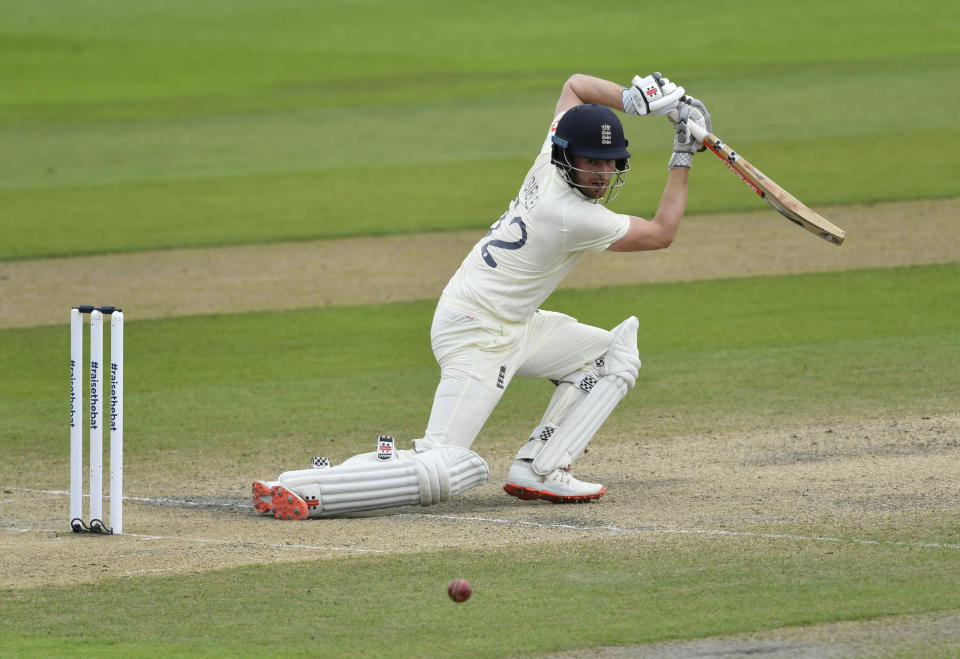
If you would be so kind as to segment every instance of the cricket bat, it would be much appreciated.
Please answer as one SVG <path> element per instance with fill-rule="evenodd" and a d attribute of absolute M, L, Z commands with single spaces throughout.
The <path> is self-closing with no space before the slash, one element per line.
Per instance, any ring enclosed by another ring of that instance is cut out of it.
<path fill-rule="evenodd" d="M 694 122 L 689 122 L 691 134 L 719 158 L 760 197 L 787 219 L 806 230 L 835 245 L 841 245 L 845 238 L 845 232 L 811 209 L 790 194 L 720 139 Z M 677 114 L 675 110 L 667 114 L 676 124 Z"/>

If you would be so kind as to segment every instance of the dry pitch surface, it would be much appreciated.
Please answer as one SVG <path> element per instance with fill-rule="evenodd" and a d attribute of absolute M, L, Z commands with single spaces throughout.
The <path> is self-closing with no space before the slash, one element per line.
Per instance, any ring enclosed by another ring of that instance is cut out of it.
<path fill-rule="evenodd" d="M 343 520 L 282 523 L 253 513 L 247 494 L 250 481 L 296 465 L 263 464 L 263 473 L 250 474 L 227 462 L 154 465 L 148 474 L 127 469 L 124 537 L 86 538 L 66 532 L 66 455 L 61 475 L 44 466 L 5 462 L 0 469 L 0 548 L 6 558 L 0 567 L 0 587 L 16 588 L 152 574 L 188 573 L 232 565 L 468 546 L 541 543 L 544 547 L 580 538 L 629 537 L 640 543 L 673 543 L 679 547 L 724 542 L 840 543 L 852 547 L 875 541 L 878 527 L 891 530 L 882 543 L 920 544 L 897 536 L 897 528 L 915 528 L 917 519 L 956 520 L 960 459 L 960 414 L 847 420 L 843 424 L 692 437 L 638 438 L 628 447 L 600 438 L 577 465 L 578 475 L 607 484 L 609 492 L 599 504 L 571 507 L 513 500 L 500 490 L 511 454 L 486 454 L 493 476 L 491 482 L 450 503 L 430 509 L 402 508 Z M 123 300 L 128 317 L 288 308 L 434 298 L 478 233 L 466 232 L 401 238 L 359 239 L 0 263 L 0 276 L 9 306 L 22 312 L 0 320 L 9 327 L 30 318 L 32 324 L 64 323 L 62 310 L 78 299 Z M 825 215 L 849 231 L 847 243 L 837 249 L 788 224 L 772 213 L 691 217 L 686 221 L 679 239 L 667 252 L 641 255 L 602 254 L 581 267 L 565 285 L 573 287 L 953 262 L 960 260 L 960 244 L 942 238 L 953 235 L 960 199 L 822 209 Z M 775 656 L 853 656 L 885 653 L 921 641 L 960 647 L 960 611 L 863 623 L 847 623 L 741 637 L 605 651 L 610 656 L 743 656 L 758 653 Z M 828 519 L 835 530 L 830 537 L 783 536 L 775 529 Z M 393 257 L 398 239 L 403 241 L 408 256 L 402 263 Z M 105 285 L 102 272 L 125 272 Z M 408 259 L 412 248 L 429 258 Z M 730 533 L 737 528 L 759 529 L 754 533 Z M 475 447 L 483 454 L 482 436 Z"/>

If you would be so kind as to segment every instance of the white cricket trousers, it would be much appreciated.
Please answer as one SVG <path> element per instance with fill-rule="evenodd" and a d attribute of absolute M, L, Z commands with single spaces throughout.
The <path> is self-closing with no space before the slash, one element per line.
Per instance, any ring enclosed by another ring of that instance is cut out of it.
<path fill-rule="evenodd" d="M 445 445 L 469 448 L 477 436 L 514 376 L 559 380 L 581 369 L 609 350 L 612 340 L 610 331 L 580 323 L 574 318 L 561 313 L 538 310 L 527 324 L 504 323 L 466 306 L 454 306 L 441 300 L 436 310 L 431 329 L 432 350 L 441 368 L 441 379 L 437 388 L 425 437 L 417 442 L 418 448 Z"/>

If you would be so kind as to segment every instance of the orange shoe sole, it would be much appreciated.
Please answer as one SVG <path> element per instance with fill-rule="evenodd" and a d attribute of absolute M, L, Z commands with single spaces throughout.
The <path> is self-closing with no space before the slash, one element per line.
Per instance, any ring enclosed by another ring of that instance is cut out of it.
<path fill-rule="evenodd" d="M 554 503 L 585 503 L 602 497 L 605 493 L 606 487 L 602 486 L 600 491 L 596 494 L 584 495 L 562 495 L 551 492 L 547 490 L 539 490 L 517 485 L 513 483 L 508 483 L 503 486 L 504 491 L 508 494 L 523 500 L 545 500 Z"/>
<path fill-rule="evenodd" d="M 274 518 L 282 520 L 300 520 L 307 519 L 309 515 L 309 509 L 318 507 L 319 503 L 316 499 L 304 499 L 299 496 L 290 490 L 282 486 L 274 486 L 272 490 L 272 498 Z"/>
<path fill-rule="evenodd" d="M 272 497 L 272 491 L 270 487 L 262 481 L 254 481 L 252 485 L 252 490 L 253 504 L 256 511 L 265 514 L 273 512 Z"/>

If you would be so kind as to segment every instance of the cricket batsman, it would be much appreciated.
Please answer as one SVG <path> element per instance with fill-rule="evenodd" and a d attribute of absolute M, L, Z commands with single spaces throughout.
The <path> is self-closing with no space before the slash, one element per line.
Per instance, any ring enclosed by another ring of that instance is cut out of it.
<path fill-rule="evenodd" d="M 657 73 L 634 77 L 629 87 L 588 75 L 574 74 L 564 84 L 542 147 L 505 212 L 472 248 L 441 294 L 431 326 L 431 342 L 441 373 L 426 431 L 409 450 L 397 450 L 392 437 L 379 436 L 377 451 L 357 455 L 334 467 L 322 458 L 312 468 L 285 472 L 274 481 L 253 482 L 254 507 L 279 519 L 301 519 L 406 505 L 433 505 L 488 481 L 489 467 L 470 447 L 514 377 L 548 378 L 557 386 L 541 419 L 517 453 L 503 487 L 507 494 L 522 499 L 569 503 L 587 502 L 604 496 L 605 486 L 576 479 L 569 469 L 616 406 L 635 385 L 640 365 L 637 343 L 638 319 L 632 316 L 610 330 L 586 325 L 567 315 L 539 308 L 586 252 L 607 250 L 625 252 L 665 249 L 672 243 L 685 210 L 689 172 L 695 153 L 703 147 L 690 135 L 690 121 L 712 131 L 709 113 L 703 103 L 685 94 L 685 89 Z M 653 219 L 613 212 L 607 206 L 625 182 L 630 156 L 622 125 L 614 110 L 649 118 L 678 110 L 665 188 Z"/>

